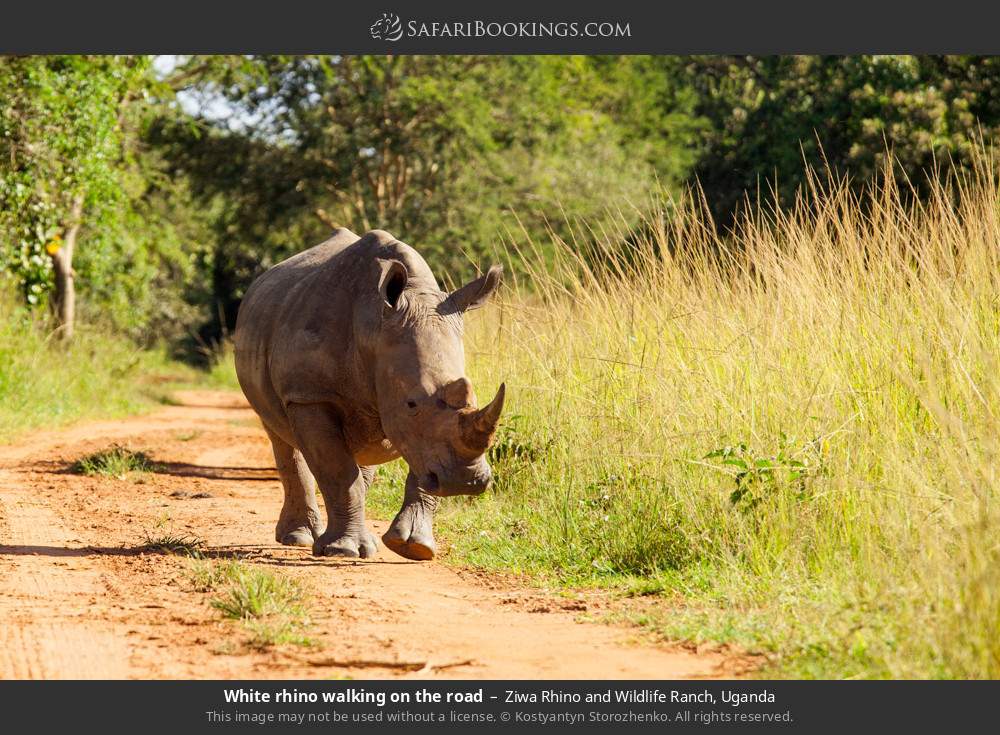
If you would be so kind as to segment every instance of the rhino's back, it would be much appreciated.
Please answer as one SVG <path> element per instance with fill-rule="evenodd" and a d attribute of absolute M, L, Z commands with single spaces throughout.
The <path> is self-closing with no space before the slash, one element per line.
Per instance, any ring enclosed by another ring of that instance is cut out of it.
<path fill-rule="evenodd" d="M 316 287 L 316 281 L 336 279 L 338 256 L 360 239 L 347 229 L 336 230 L 331 238 L 272 267 L 253 282 L 241 302 L 234 335 L 236 372 L 244 394 L 267 426 L 281 435 L 285 434 L 284 407 L 297 388 L 323 390 L 330 369 L 337 370 L 337 366 L 310 354 L 319 316 L 325 339 L 337 341 L 335 333 L 349 329 L 349 296 Z M 350 274 L 344 273 L 345 279 L 350 281 Z"/>
<path fill-rule="evenodd" d="M 355 330 L 374 329 L 381 302 L 378 295 L 378 259 L 396 259 L 405 264 L 413 287 L 437 290 L 437 282 L 425 261 L 415 250 L 384 231 L 374 230 L 360 237 L 343 228 L 325 242 L 285 260 L 261 275 L 249 288 L 241 304 L 234 337 L 237 375 L 245 394 L 266 425 L 281 434 L 285 406 L 292 402 L 375 403 L 373 370 L 359 350 L 359 342 L 366 337 Z M 364 317 L 371 310 L 371 319 Z"/>
<path fill-rule="evenodd" d="M 297 285 L 309 280 L 309 275 L 323 268 L 338 254 L 359 240 L 358 236 L 343 228 L 336 231 L 332 237 L 322 243 L 297 254 L 277 264 L 259 276 L 247 290 L 240 305 L 236 328 L 237 348 L 251 346 L 248 342 L 259 336 L 266 328 L 267 324 L 276 314 L 296 289 Z"/>

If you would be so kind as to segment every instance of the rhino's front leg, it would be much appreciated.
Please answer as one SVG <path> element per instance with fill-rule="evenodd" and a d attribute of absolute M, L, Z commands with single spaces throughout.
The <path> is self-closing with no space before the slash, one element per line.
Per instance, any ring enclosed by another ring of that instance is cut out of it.
<path fill-rule="evenodd" d="M 423 492 L 418 488 L 416 476 L 410 471 L 406 481 L 403 505 L 387 532 L 381 537 L 387 547 L 403 557 L 415 560 L 429 560 L 435 556 L 436 546 L 433 534 L 433 516 L 438 504 L 438 499 Z"/>
<path fill-rule="evenodd" d="M 374 477 L 374 467 L 359 467 L 348 450 L 341 428 L 333 411 L 327 406 L 319 404 L 289 406 L 288 413 L 292 430 L 301 451 L 322 493 L 327 514 L 327 528 L 313 543 L 313 555 L 370 558 L 377 552 L 377 539 L 367 528 L 365 518 L 365 502 L 367 490 Z"/>

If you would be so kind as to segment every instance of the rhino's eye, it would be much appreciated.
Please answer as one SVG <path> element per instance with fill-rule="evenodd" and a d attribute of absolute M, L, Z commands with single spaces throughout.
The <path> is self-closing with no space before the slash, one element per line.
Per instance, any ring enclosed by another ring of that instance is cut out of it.
<path fill-rule="evenodd" d="M 407 402 L 407 406 L 412 409 L 412 408 L 416 408 L 417 404 L 414 400 L 408 400 Z"/>

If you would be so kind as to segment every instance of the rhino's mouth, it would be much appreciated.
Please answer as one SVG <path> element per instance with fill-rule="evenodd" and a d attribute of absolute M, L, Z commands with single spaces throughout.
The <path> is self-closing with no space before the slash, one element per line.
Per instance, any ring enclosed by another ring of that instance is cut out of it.
<path fill-rule="evenodd" d="M 492 475 L 488 467 L 471 471 L 467 468 L 462 467 L 463 471 L 456 471 L 428 470 L 422 475 L 419 486 L 422 491 L 430 495 L 441 496 L 466 495 L 478 495 L 482 493 L 491 485 Z"/>

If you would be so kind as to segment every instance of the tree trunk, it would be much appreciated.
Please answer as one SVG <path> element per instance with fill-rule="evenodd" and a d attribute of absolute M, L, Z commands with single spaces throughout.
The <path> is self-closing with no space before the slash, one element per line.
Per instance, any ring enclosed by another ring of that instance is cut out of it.
<path fill-rule="evenodd" d="M 56 333 L 61 340 L 68 341 L 73 337 L 75 317 L 75 291 L 73 263 L 73 256 L 82 218 L 83 196 L 78 196 L 74 201 L 69 225 L 65 231 L 61 247 L 52 254 L 55 279 L 55 290 L 52 307 L 57 326 Z"/>

